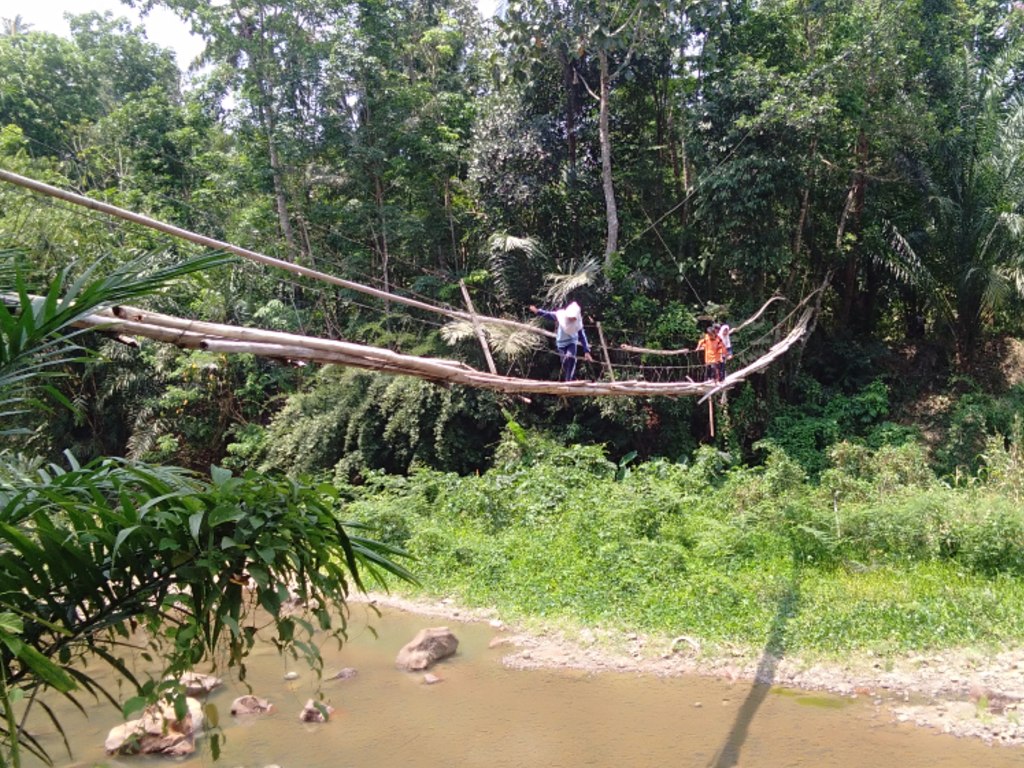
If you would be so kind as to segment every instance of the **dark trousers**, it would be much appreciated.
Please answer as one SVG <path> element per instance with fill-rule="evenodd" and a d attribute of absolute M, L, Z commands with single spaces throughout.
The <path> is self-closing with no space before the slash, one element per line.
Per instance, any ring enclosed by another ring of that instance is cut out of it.
<path fill-rule="evenodd" d="M 576 368 L 577 356 L 577 343 L 571 343 L 567 345 L 557 347 L 559 356 L 561 361 L 561 372 L 562 380 L 566 381 L 570 381 L 574 380 Z"/>

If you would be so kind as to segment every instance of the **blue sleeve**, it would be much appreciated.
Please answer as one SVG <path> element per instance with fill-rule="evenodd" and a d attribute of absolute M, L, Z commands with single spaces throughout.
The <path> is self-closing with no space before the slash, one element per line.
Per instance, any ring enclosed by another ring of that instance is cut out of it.
<path fill-rule="evenodd" d="M 590 354 L 590 346 L 584 329 L 582 327 L 578 334 L 578 342 L 582 347 L 585 354 Z"/>
<path fill-rule="evenodd" d="M 553 321 L 557 322 L 557 317 L 553 311 L 538 308 L 537 315 Z"/>

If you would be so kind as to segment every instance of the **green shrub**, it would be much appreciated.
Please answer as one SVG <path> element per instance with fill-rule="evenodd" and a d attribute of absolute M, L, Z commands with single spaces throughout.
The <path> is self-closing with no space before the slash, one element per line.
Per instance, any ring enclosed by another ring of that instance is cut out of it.
<path fill-rule="evenodd" d="M 489 465 L 502 423 L 494 394 L 458 387 L 446 389 L 412 378 L 326 368 L 319 374 L 306 392 L 292 396 L 268 427 L 263 470 L 278 469 L 292 473 L 333 471 L 338 483 L 360 480 L 375 469 L 403 474 L 419 466 L 468 473 Z"/>
<path fill-rule="evenodd" d="M 1002 496 L 982 491 L 972 491 L 966 496 L 957 498 L 960 514 L 950 521 L 947 536 L 949 543 L 948 547 L 955 560 L 974 571 L 985 575 L 1006 574 L 1019 577 L 1024 575 L 1024 511 L 1019 504 Z"/>
<path fill-rule="evenodd" d="M 988 441 L 982 459 L 984 464 L 983 475 L 988 487 L 998 489 L 1007 494 L 1019 505 L 1024 497 L 1024 418 L 1018 415 L 1014 419 L 1009 438 L 991 437 Z"/>
<path fill-rule="evenodd" d="M 1024 625 L 1024 517 L 999 488 L 956 489 L 937 482 L 917 444 L 872 449 L 851 443 L 836 443 L 820 486 L 805 480 L 803 468 L 776 445 L 764 445 L 770 452 L 763 467 L 732 466 L 729 457 L 707 446 L 690 466 L 661 461 L 633 465 L 624 474 L 597 449 L 560 445 L 547 438 L 510 426 L 504 464 L 476 477 L 419 470 L 406 478 L 370 475 L 348 506 L 348 513 L 416 556 L 416 573 L 431 592 L 497 607 L 504 612 L 699 636 L 710 642 L 733 642 L 788 650 L 895 649 L 1012 637 Z"/>
<path fill-rule="evenodd" d="M 824 390 L 818 383 L 804 377 L 800 383 L 807 393 L 801 406 L 783 406 L 769 425 L 767 432 L 768 442 L 784 450 L 786 454 L 796 461 L 813 477 L 817 477 L 828 468 L 828 454 L 831 447 L 841 439 L 852 441 L 865 441 L 877 446 L 906 443 L 913 431 L 894 427 L 883 419 L 890 413 L 888 386 L 878 378 L 853 395 Z"/>
<path fill-rule="evenodd" d="M 845 506 L 838 524 L 842 539 L 842 556 L 849 562 L 872 564 L 882 561 L 928 561 L 942 557 L 945 536 L 942 517 L 949 500 L 946 494 L 913 493 L 892 496 L 870 503 Z"/>
<path fill-rule="evenodd" d="M 941 449 L 936 452 L 941 472 L 955 477 L 965 474 L 972 476 L 983 466 L 984 458 L 991 438 L 1000 437 L 1007 441 L 1012 441 L 1017 420 L 1024 417 L 1024 385 L 1018 384 L 1002 397 L 976 392 L 969 392 L 958 399 L 950 412 L 948 434 Z"/>

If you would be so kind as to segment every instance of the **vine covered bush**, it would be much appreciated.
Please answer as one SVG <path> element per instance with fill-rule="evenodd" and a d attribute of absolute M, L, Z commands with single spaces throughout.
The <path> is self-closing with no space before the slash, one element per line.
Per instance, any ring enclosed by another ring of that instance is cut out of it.
<path fill-rule="evenodd" d="M 266 430 L 260 467 L 295 473 L 334 473 L 341 481 L 358 480 L 375 470 L 403 474 L 418 466 L 427 466 L 466 474 L 486 466 L 498 441 L 501 416 L 492 393 L 458 387 L 447 389 L 416 379 L 329 368 L 320 373 L 307 391 L 291 397 Z"/>

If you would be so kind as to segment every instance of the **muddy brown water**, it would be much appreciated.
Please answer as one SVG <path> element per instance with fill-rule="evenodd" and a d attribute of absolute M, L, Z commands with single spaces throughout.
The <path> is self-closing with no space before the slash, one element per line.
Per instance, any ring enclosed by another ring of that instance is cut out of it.
<path fill-rule="evenodd" d="M 320 689 L 335 711 L 329 724 L 304 724 L 297 719 L 304 703 L 317 692 L 316 677 L 267 646 L 258 647 L 249 662 L 248 682 L 254 693 L 273 701 L 274 714 L 240 719 L 228 714 L 233 698 L 250 690 L 231 678 L 206 700 L 219 712 L 221 756 L 214 761 L 209 736 L 201 738 L 195 755 L 185 759 L 106 756 L 102 742 L 121 717 L 107 701 L 89 706 L 87 718 L 55 701 L 73 749 L 70 759 L 56 733 L 37 720 L 36 731 L 58 766 L 126 766 L 203 768 L 377 768 L 385 766 L 479 768 L 640 768 L 668 766 L 687 768 L 820 768 L 854 766 L 872 768 L 1024 767 L 1024 750 L 983 744 L 895 722 L 887 710 L 868 701 L 696 677 L 661 678 L 609 672 L 591 673 L 574 670 L 513 670 L 501 664 L 508 647 L 488 647 L 501 632 L 484 623 L 461 623 L 386 609 L 379 617 L 354 604 L 348 644 L 324 644 L 325 677 L 347 666 L 359 671 L 353 679 L 322 681 Z M 431 669 L 442 682 L 426 685 L 422 673 L 405 673 L 394 668 L 395 653 L 422 627 L 448 624 L 460 640 L 458 654 Z M 299 672 L 298 680 L 284 680 L 289 671 Z"/>

